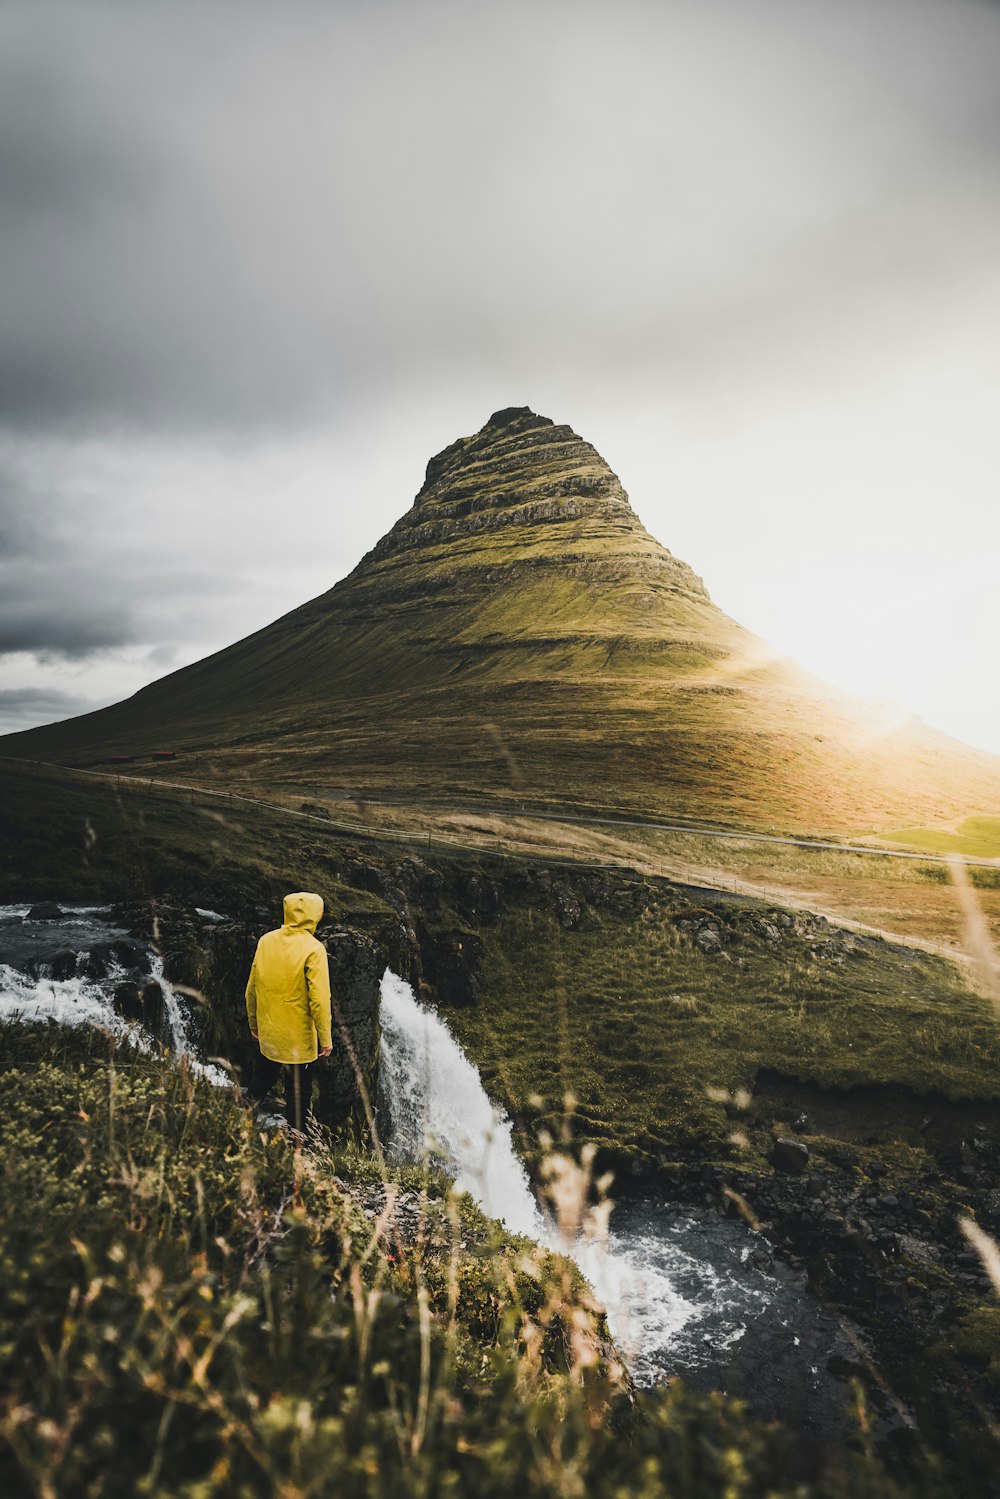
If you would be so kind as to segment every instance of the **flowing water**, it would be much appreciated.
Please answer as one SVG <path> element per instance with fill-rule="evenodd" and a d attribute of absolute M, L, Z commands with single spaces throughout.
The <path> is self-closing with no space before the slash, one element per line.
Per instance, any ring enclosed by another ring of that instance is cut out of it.
<path fill-rule="evenodd" d="M 27 905 L 0 905 L 0 1017 L 28 1021 L 51 1021 L 70 1026 L 91 1025 L 143 1051 L 154 1045 L 152 1037 L 139 1021 L 126 1019 L 115 1006 L 114 993 L 120 983 L 139 980 L 159 987 L 172 1048 L 190 1067 L 218 1085 L 228 1085 L 229 1079 L 221 1069 L 198 1059 L 188 1037 L 186 1003 L 164 977 L 161 956 L 147 951 L 148 972 L 126 967 L 121 959 L 106 959 L 100 978 L 91 975 L 91 952 L 121 942 L 141 952 L 142 944 L 130 940 L 125 929 L 116 925 L 104 907 L 61 906 L 58 918 L 32 919 Z M 53 977 L 53 969 L 58 966 L 60 974 L 70 965 L 76 969 L 64 977 Z"/>
<path fill-rule="evenodd" d="M 771 1262 L 762 1239 L 709 1211 L 693 1211 L 650 1200 L 616 1206 L 607 1243 L 578 1242 L 572 1252 L 607 1309 L 609 1324 L 638 1384 L 650 1385 L 681 1373 L 690 1384 L 743 1394 L 761 1415 L 793 1418 L 806 1429 L 822 1434 L 838 1421 L 846 1389 L 826 1368 L 830 1358 L 848 1353 L 836 1324 L 806 1292 L 799 1278 Z M 418 1004 L 407 984 L 387 970 L 381 986 L 382 1055 L 379 1115 L 396 1158 L 417 1162 L 429 1153 L 488 1214 L 548 1247 L 559 1247 L 514 1148 L 511 1121 L 490 1103 L 476 1070 L 439 1016 Z M 194 1056 L 187 1030 L 187 1001 L 167 983 L 159 956 L 146 952 L 146 974 L 113 960 L 94 978 L 90 952 L 129 938 L 104 909 L 62 906 L 58 919 L 34 920 L 24 906 L 0 906 L 0 1018 L 92 1025 L 142 1050 L 156 1043 L 140 1023 L 123 1018 L 114 1005 L 115 987 L 140 978 L 159 987 L 172 1050 L 217 1085 L 229 1086 L 227 1074 Z"/>
<path fill-rule="evenodd" d="M 608 1242 L 579 1241 L 573 1255 L 607 1309 L 609 1325 L 638 1384 L 652 1385 L 679 1373 L 691 1384 L 743 1394 L 761 1414 L 790 1416 L 818 1434 L 839 1423 L 846 1387 L 827 1367 L 829 1360 L 850 1353 L 837 1322 L 807 1293 L 798 1276 L 773 1263 L 761 1237 L 711 1211 L 682 1210 L 663 1202 L 627 1202 L 614 1209 Z M 559 1247 L 513 1147 L 511 1121 L 490 1103 L 477 1072 L 439 1015 L 418 1004 L 409 985 L 387 970 L 382 982 L 382 1057 L 380 1114 L 392 1153 L 412 1163 L 430 1155 L 491 1215 L 548 1247 Z"/>

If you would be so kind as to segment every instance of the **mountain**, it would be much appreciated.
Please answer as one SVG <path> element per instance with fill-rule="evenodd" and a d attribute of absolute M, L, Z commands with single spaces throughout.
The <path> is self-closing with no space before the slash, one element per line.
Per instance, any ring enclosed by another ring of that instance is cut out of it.
<path fill-rule="evenodd" d="M 1000 760 L 830 689 L 767 647 L 714 606 L 698 576 L 645 531 L 618 479 L 595 449 L 569 429 L 524 408 L 509 408 L 432 458 L 413 505 L 345 580 L 254 635 L 161 680 L 112 708 L 0 739 L 0 753 L 85 766 L 171 747 L 179 757 L 171 775 L 315 790 L 327 788 L 401 799 L 522 799 L 526 804 L 619 809 L 717 823 L 848 833 L 1000 808 Z"/>

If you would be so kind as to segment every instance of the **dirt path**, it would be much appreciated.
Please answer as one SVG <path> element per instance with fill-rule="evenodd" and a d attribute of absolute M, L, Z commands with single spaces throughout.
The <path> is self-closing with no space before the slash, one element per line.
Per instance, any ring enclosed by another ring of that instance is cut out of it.
<path fill-rule="evenodd" d="M 619 869 L 723 893 L 759 899 L 826 918 L 833 925 L 947 959 L 968 972 L 973 961 L 959 948 L 861 922 L 773 884 L 742 879 L 710 866 L 662 856 L 639 856 L 634 847 L 604 830 L 633 828 L 686 833 L 723 840 L 764 843 L 948 864 L 947 857 L 857 845 L 665 823 L 628 817 L 600 817 L 587 814 L 550 814 L 478 807 L 461 808 L 435 805 L 432 811 L 464 815 L 470 836 L 463 838 L 428 829 L 426 833 L 406 828 L 389 828 L 325 812 L 297 809 L 283 803 L 238 792 L 151 777 L 87 770 L 0 756 L 25 768 L 34 766 L 149 791 L 157 790 L 210 798 L 230 806 L 241 804 L 264 808 L 327 829 L 379 842 L 394 842 L 418 848 L 442 847 L 490 855 L 536 857 L 598 872 Z M 578 839 L 568 838 L 562 829 L 591 828 L 593 846 L 581 856 Z M 524 822 L 545 827 L 549 837 L 535 838 L 517 826 Z M 970 864 L 997 868 L 998 860 L 966 860 Z"/>

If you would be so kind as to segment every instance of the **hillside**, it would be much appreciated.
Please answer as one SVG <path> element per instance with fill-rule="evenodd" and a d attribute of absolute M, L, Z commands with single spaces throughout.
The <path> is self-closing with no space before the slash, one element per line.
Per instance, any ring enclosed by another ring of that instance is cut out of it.
<path fill-rule="evenodd" d="M 127 701 L 97 713 L 0 739 L 2 753 L 78 765 L 105 763 L 120 755 L 143 761 L 165 744 L 178 752 L 174 776 L 411 800 L 512 799 L 529 804 L 610 807 L 721 823 L 850 834 L 1000 809 L 1000 760 L 834 692 L 773 652 L 714 605 L 698 577 L 645 530 L 608 463 L 574 432 L 524 408 L 510 408 L 433 458 L 414 504 L 348 577 L 327 592 L 241 642 L 152 684 Z"/>
<path fill-rule="evenodd" d="M 990 1493 L 997 1400 L 996 1307 L 957 1221 L 970 1215 L 992 1235 L 1000 1232 L 1000 1119 L 995 1088 L 1000 1042 L 993 1013 L 949 963 L 753 899 L 617 870 L 580 869 L 567 862 L 442 850 L 387 850 L 273 809 L 201 799 L 54 772 L 0 769 L 0 899 L 21 906 L 39 900 L 124 903 L 138 932 L 156 931 L 165 974 L 205 997 L 194 1028 L 206 1055 L 244 1069 L 250 1056 L 241 994 L 254 944 L 292 881 L 322 891 L 331 915 L 438 1006 L 495 1100 L 512 1115 L 518 1149 L 541 1181 L 547 1138 L 562 1140 L 567 1096 L 571 1096 L 573 1146 L 596 1149 L 595 1172 L 614 1172 L 613 1194 L 733 1212 L 735 1191 L 762 1232 L 746 1248 L 786 1262 L 862 1332 L 875 1361 L 851 1367 L 875 1413 L 886 1387 L 913 1415 L 923 1439 L 913 1493 L 935 1493 L 924 1466 L 935 1452 L 957 1466 L 941 1493 Z M 192 1113 L 192 1085 L 151 1058 L 136 1099 L 128 1057 L 109 1056 L 106 1035 L 79 1044 L 55 1027 L 26 1042 L 4 1029 L 4 1063 L 13 1093 L 3 1124 L 13 1143 L 11 1231 L 25 1243 L 13 1319 L 30 1306 L 30 1360 L 11 1336 L 19 1408 L 62 1398 L 63 1385 L 38 1385 L 37 1354 L 66 1313 L 65 1277 L 76 1267 L 103 1278 L 106 1262 L 83 1263 L 75 1247 L 129 1218 L 165 1148 L 172 1194 L 155 1198 L 171 1222 L 138 1218 L 139 1239 L 166 1256 L 168 1297 L 202 1294 L 190 1271 L 189 1246 L 230 1244 L 238 1252 L 206 1267 L 216 1292 L 200 1325 L 208 1343 L 228 1314 L 232 1273 L 252 1298 L 258 1282 L 241 1272 L 247 1240 L 226 1226 L 248 1170 L 285 1171 L 217 1090 L 201 1088 Z M 293 1315 L 321 1341 L 293 1392 L 321 1413 L 342 1395 L 345 1368 L 322 1351 L 339 1345 L 316 1309 L 329 1280 Z M 255 1314 L 225 1343 L 262 1396 L 261 1413 L 274 1406 L 291 1366 L 262 1369 Z M 523 1426 L 501 1361 L 469 1410 L 494 1419 L 497 1441 L 515 1453 Z M 594 1428 L 607 1480 L 587 1469 L 587 1493 L 632 1492 L 640 1432 L 621 1447 Z M 430 1272 L 407 1258 L 372 1256 L 361 1239 L 361 1255 L 402 1315 Z M 112 1362 L 87 1431 L 121 1398 L 136 1399 L 128 1378 L 149 1366 Z M 472 1245 L 470 1314 L 484 1304 L 495 1329 L 491 1268 Z M 99 1438 L 52 1447 L 52 1459 L 86 1467 L 106 1455 Z M 809 1170 L 791 1175 L 773 1160 L 775 1138 L 798 1140 Z M 895 1494 L 878 1482 L 856 1487 L 842 1474 L 828 1488 L 795 1488 L 796 1494 Z M 87 1183 L 107 1178 L 112 1191 L 96 1204 L 80 1190 L 80 1145 L 86 1146 Z M 222 1435 L 210 1421 L 190 1470 L 215 1461 Z M 324 1226 L 305 1183 L 308 1245 L 326 1245 Z M 143 1404 L 135 1448 L 144 1452 L 163 1411 Z M 644 1493 L 722 1493 L 707 1482 L 660 1489 L 647 1472 Z M 435 1476 L 452 1461 L 447 1430 L 432 1450 Z M 341 1180 L 375 1168 L 356 1155 L 336 1165 Z M 334 1308 L 354 1271 L 344 1242 Z M 277 1240 L 274 1281 L 281 1281 L 293 1243 Z M 115 1304 L 130 1349 L 133 1301 Z M 131 1250 L 123 1263 L 139 1277 L 150 1262 Z M 175 1440 L 170 1460 L 188 1472 L 187 1447 Z M 714 1451 L 715 1431 L 698 1427 L 698 1450 Z M 204 1170 L 205 1203 L 189 1187 L 194 1169 Z M 392 1379 L 404 1381 L 408 1362 L 392 1357 Z M 66 1245 L 66 1255 L 35 1252 L 36 1244 Z M 72 1347 L 89 1358 L 89 1327 Z M 796 1424 L 794 1405 L 780 1412 L 785 1430 Z M 124 1467 L 121 1491 L 134 1492 L 132 1469 Z M 101 1139 L 79 1138 L 89 1117 Z M 134 1293 L 111 1276 L 109 1294 Z M 896 1448 L 894 1474 L 909 1470 Z M 107 1107 L 113 1074 L 117 1114 Z"/>

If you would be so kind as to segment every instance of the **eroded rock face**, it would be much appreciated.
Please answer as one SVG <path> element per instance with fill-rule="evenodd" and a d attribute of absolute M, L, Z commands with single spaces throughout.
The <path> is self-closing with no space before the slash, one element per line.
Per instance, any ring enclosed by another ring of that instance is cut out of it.
<path fill-rule="evenodd" d="M 505 571 L 572 562 L 593 577 L 650 576 L 699 598 L 707 598 L 704 586 L 693 570 L 655 542 L 635 515 L 621 482 L 598 452 L 566 425 L 559 425 L 525 407 L 511 407 L 494 413 L 478 433 L 453 443 L 429 460 L 424 483 L 412 507 L 381 540 L 357 570 L 404 557 L 408 565 L 434 561 L 443 545 L 454 552 L 456 544 L 516 527 L 520 554 L 491 559 Z M 489 547 L 477 548 L 476 570 L 488 569 L 491 558 Z M 525 531 L 538 529 L 534 547 L 524 547 Z"/>
<path fill-rule="evenodd" d="M 362 1089 L 373 1101 L 377 1082 L 380 1035 L 379 1012 L 379 983 L 386 963 L 373 938 L 350 930 L 338 929 L 323 938 L 330 956 L 330 974 L 333 1005 L 333 1054 L 320 1068 L 320 1101 L 317 1110 L 319 1117 L 333 1123 L 340 1123 L 362 1104 Z"/>

